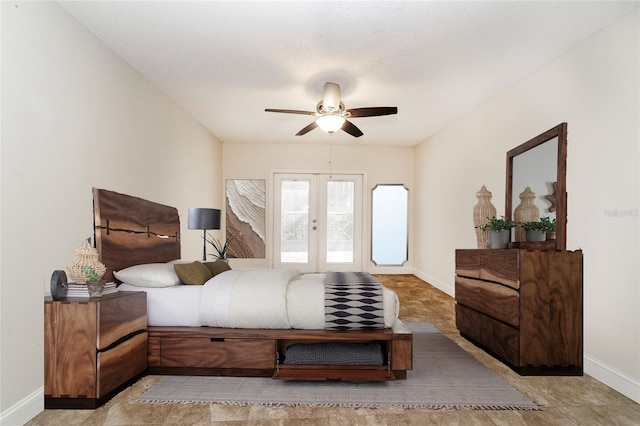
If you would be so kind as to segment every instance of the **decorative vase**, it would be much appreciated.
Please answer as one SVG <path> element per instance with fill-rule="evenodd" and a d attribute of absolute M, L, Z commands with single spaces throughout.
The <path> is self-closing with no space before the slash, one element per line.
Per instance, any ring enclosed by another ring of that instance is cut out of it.
<path fill-rule="evenodd" d="M 479 227 L 487 223 L 489 217 L 496 217 L 496 208 L 491 204 L 492 193 L 483 185 L 479 191 L 476 194 L 478 201 L 473 210 L 474 224 L 477 240 L 477 247 L 480 249 L 485 249 L 490 247 L 490 231 L 480 229 Z"/>
<path fill-rule="evenodd" d="M 534 202 L 536 195 L 529 187 L 526 187 L 524 191 L 519 196 L 521 201 L 514 211 L 514 221 L 517 223 L 521 223 L 538 221 L 540 217 L 539 209 Z M 526 241 L 526 231 L 521 226 L 517 226 L 515 229 L 514 241 L 519 242 Z"/>
<path fill-rule="evenodd" d="M 510 243 L 511 232 L 510 228 L 503 230 L 497 230 L 499 231 L 491 230 L 490 233 L 490 249 L 503 249 L 507 248 L 509 241 Z"/>
<path fill-rule="evenodd" d="M 545 241 L 546 236 L 546 232 L 543 230 L 527 230 L 526 233 L 526 241 L 529 242 L 534 242 Z"/>
<path fill-rule="evenodd" d="M 92 268 L 95 273 L 100 277 L 102 277 L 106 271 L 106 266 L 99 261 L 99 256 L 97 250 L 90 245 L 89 241 L 85 241 L 76 251 L 72 262 L 67 265 L 68 276 L 70 277 L 72 282 L 83 284 L 87 282 L 88 278 L 83 270 L 87 266 Z"/>
<path fill-rule="evenodd" d="M 547 232 L 546 235 L 546 240 L 555 240 L 556 238 L 556 232 L 554 231 L 552 232 Z"/>

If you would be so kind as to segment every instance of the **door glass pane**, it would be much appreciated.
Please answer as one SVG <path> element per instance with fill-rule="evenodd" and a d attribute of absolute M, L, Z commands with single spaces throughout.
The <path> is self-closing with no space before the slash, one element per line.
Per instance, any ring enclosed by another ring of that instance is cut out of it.
<path fill-rule="evenodd" d="M 281 188 L 281 232 L 280 257 L 282 263 L 307 263 L 309 255 L 309 237 L 308 233 L 309 227 L 309 181 L 301 180 L 283 180 Z"/>
<path fill-rule="evenodd" d="M 327 186 L 327 250 L 326 257 L 328 263 L 352 263 L 354 258 L 354 196 L 355 194 L 353 181 L 328 181 Z"/>

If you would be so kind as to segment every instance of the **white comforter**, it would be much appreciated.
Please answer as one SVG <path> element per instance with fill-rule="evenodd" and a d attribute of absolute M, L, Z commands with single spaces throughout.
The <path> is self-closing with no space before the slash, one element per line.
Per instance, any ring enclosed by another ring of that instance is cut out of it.
<path fill-rule="evenodd" d="M 275 329 L 290 328 L 288 319 L 286 294 L 289 281 L 301 274 L 296 270 L 284 270 L 266 269 L 264 270 L 231 270 L 217 275 L 204 284 L 200 307 L 200 320 L 202 325 L 230 328 L 270 328 Z"/>
<path fill-rule="evenodd" d="M 296 270 L 260 269 L 234 269 L 217 275 L 202 286 L 196 285 L 178 285 L 162 288 L 146 288 L 124 283 L 119 286 L 120 291 L 147 291 L 148 319 L 148 326 L 208 326 L 229 328 L 310 329 L 324 329 L 325 324 L 324 299 L 324 274 L 302 274 Z M 396 293 L 384 287 L 383 299 L 385 326 L 390 328 L 398 318 L 399 304 Z"/>
<path fill-rule="evenodd" d="M 325 321 L 324 298 L 324 274 L 302 274 L 296 270 L 261 269 L 255 270 L 246 270 L 239 269 L 223 272 L 210 280 L 203 286 L 200 308 L 200 321 L 202 325 L 218 327 L 240 328 L 301 329 L 324 329 Z M 399 303 L 395 293 L 385 288 L 383 297 L 384 301 L 385 326 L 390 328 L 398 317 Z"/>

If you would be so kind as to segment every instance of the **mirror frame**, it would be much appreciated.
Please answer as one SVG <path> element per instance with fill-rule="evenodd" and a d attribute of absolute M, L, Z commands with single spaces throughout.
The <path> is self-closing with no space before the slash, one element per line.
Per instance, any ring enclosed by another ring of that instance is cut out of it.
<path fill-rule="evenodd" d="M 507 152 L 506 161 L 506 186 L 505 217 L 513 218 L 512 196 L 513 172 L 513 158 L 557 137 L 558 138 L 557 157 L 557 170 L 555 194 L 556 198 L 556 231 L 555 250 L 566 250 L 567 199 L 566 186 L 567 130 L 567 123 L 565 122 L 541 134 L 513 149 Z M 550 244 L 545 242 L 535 243 L 525 243 L 532 248 L 547 248 Z M 511 243 L 515 249 L 518 244 L 523 245 L 523 243 Z"/>

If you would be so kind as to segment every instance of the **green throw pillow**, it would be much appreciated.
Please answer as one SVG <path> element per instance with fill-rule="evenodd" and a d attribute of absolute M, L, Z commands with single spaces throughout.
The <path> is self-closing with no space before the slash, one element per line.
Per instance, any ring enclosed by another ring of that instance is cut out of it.
<path fill-rule="evenodd" d="M 192 285 L 202 285 L 213 276 L 209 269 L 201 262 L 196 261 L 189 264 L 174 264 L 175 271 L 183 284 Z"/>
<path fill-rule="evenodd" d="M 227 262 L 222 261 L 218 260 L 218 261 L 211 262 L 207 262 L 203 263 L 213 276 L 214 276 L 220 273 L 231 269 L 231 268 Z"/>

